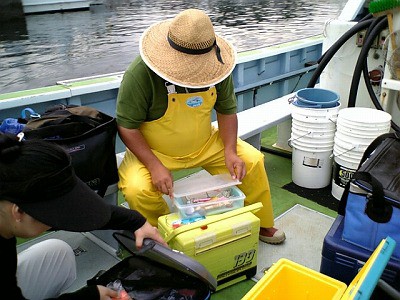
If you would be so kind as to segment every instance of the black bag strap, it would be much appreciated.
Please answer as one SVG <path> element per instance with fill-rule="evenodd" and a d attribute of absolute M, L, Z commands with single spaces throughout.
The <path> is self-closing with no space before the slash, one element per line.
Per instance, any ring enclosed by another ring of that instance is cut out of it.
<path fill-rule="evenodd" d="M 26 130 L 35 130 L 39 128 L 66 123 L 77 122 L 84 123 L 90 125 L 94 128 L 100 125 L 106 121 L 104 119 L 105 115 L 96 109 L 88 106 L 68 105 L 58 104 L 48 108 L 42 115 L 38 115 L 34 118 L 30 118 L 26 123 Z"/>
<path fill-rule="evenodd" d="M 43 115 L 39 118 L 33 119 L 28 121 L 24 131 L 28 131 L 37 130 L 51 126 L 74 122 L 79 123 L 90 125 L 93 129 L 101 124 L 101 122 L 89 116 L 81 115 L 75 115 L 70 112 L 66 110 L 61 110 L 63 111 L 58 111 Z"/>
<path fill-rule="evenodd" d="M 367 172 L 361 172 L 359 171 L 353 174 L 353 180 L 357 181 L 361 181 L 362 184 L 366 184 L 371 186 L 372 193 L 367 193 L 367 203 L 365 208 L 365 212 L 370 219 L 378 223 L 386 223 L 390 221 L 393 212 L 393 208 L 391 204 L 387 200 L 386 202 L 382 184 L 374 176 Z"/>
<path fill-rule="evenodd" d="M 353 174 L 352 180 L 348 181 L 345 187 L 341 198 L 339 203 L 338 210 L 338 214 L 345 216 L 347 201 L 349 196 L 350 188 L 351 183 L 356 181 L 361 182 L 364 186 L 369 185 L 372 192 L 367 194 L 367 203 L 365 207 L 365 212 L 370 219 L 378 223 L 386 223 L 390 221 L 392 215 L 393 209 L 392 204 L 385 200 L 384 192 L 382 184 L 372 175 L 370 173 L 358 171 Z"/>
<path fill-rule="evenodd" d="M 384 134 L 383 134 L 374 139 L 364 152 L 359 164 L 358 168 L 369 158 L 372 153 L 385 139 L 389 138 L 400 139 L 400 132 L 392 132 Z"/>
<path fill-rule="evenodd" d="M 378 207 L 382 209 L 383 207 L 381 202 L 385 202 L 384 197 L 384 193 L 382 185 L 378 180 L 370 174 L 366 175 L 361 173 L 360 171 L 356 171 L 353 175 L 351 180 L 349 180 L 344 188 L 338 207 L 338 214 L 345 216 L 345 211 L 350 190 L 351 183 L 355 181 L 355 179 L 363 180 L 364 182 L 368 182 L 370 186 L 372 186 L 373 191 L 376 196 L 375 199 L 380 198 L 373 201 L 379 201 L 379 203 L 374 205 L 370 204 L 371 206 Z M 359 170 L 362 165 L 371 155 L 376 148 L 385 140 L 389 138 L 400 139 L 400 132 L 391 132 L 389 133 L 383 134 L 374 139 L 364 152 L 357 169 Z"/>
<path fill-rule="evenodd" d="M 339 202 L 338 209 L 338 214 L 343 216 L 345 215 L 345 211 L 347 203 L 348 195 L 349 197 L 349 193 L 351 181 L 350 179 L 346 184 L 343 191 L 341 198 Z"/>
<path fill-rule="evenodd" d="M 24 130 L 24 134 L 25 138 L 30 139 L 36 138 L 38 139 L 51 140 L 53 141 L 62 140 L 73 137 L 79 136 L 85 133 L 94 128 L 91 124 L 88 124 L 84 122 L 73 122 L 71 123 L 55 124 L 37 128 L 37 129 L 28 130 Z"/>

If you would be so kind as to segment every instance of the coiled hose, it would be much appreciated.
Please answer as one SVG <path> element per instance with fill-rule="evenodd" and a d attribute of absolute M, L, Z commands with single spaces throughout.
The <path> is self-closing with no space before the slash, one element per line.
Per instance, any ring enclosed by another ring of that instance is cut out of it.
<path fill-rule="evenodd" d="M 342 35 L 327 51 L 323 54 L 318 62 L 318 65 L 308 83 L 308 88 L 313 88 L 317 82 L 321 74 L 327 65 L 336 53 L 343 45 L 346 42 L 352 37 L 360 31 L 368 28 L 374 20 L 372 19 L 366 19 L 368 20 L 361 21 L 355 25 Z"/>
<path fill-rule="evenodd" d="M 368 60 L 367 61 L 368 55 L 368 51 L 372 44 L 376 38 L 380 33 L 380 31 L 387 27 L 387 19 L 377 19 L 375 23 L 377 25 L 371 24 L 371 28 L 381 28 L 375 31 L 374 32 L 372 30 L 370 35 L 367 31 L 366 39 L 366 43 L 370 44 L 369 48 L 368 48 L 364 54 L 360 53 L 359 59 L 361 60 L 359 66 L 362 70 L 363 75 L 365 84 L 371 100 L 376 108 L 383 111 L 384 110 L 377 97 L 375 92 L 369 79 Z M 351 102 L 355 107 L 356 97 L 356 93 L 352 95 L 349 95 L 349 108 Z M 400 132 L 400 127 L 391 119 L 391 128 L 396 131 Z M 357 66 L 354 70 L 358 70 Z M 354 86 L 356 83 L 354 81 Z M 353 86 L 353 81 L 352 84 Z"/>
<path fill-rule="evenodd" d="M 371 18 L 371 15 L 368 15 L 342 35 L 321 57 L 318 62 L 318 66 L 314 72 L 309 82 L 307 87 L 311 88 L 314 87 L 320 76 L 327 65 L 336 53 L 343 45 L 347 41 L 361 30 L 367 29 L 367 31 L 362 49 L 360 53 L 354 70 L 352 81 L 349 93 L 348 107 L 354 107 L 355 105 L 361 74 L 363 73 L 366 86 L 372 102 L 377 109 L 383 110 L 383 108 L 378 100 L 370 82 L 368 72 L 368 66 L 367 61 L 368 53 L 375 39 L 380 33 L 384 29 L 387 27 L 387 17 Z M 391 127 L 396 131 L 400 131 L 400 127 L 392 120 L 391 123 Z"/>

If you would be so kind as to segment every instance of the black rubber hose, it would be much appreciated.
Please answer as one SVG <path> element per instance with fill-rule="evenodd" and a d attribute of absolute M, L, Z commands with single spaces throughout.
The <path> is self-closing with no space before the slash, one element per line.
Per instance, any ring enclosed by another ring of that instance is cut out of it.
<path fill-rule="evenodd" d="M 385 17 L 383 17 L 376 19 L 375 18 L 371 19 L 371 15 L 367 15 L 358 23 L 350 29 L 342 36 L 322 55 L 318 61 L 318 66 L 314 72 L 309 82 L 307 87 L 310 88 L 314 87 L 320 76 L 325 67 L 340 48 L 343 44 L 355 34 L 364 29 L 368 28 L 365 39 L 373 33 L 378 35 L 385 27 L 384 25 L 379 25 L 383 27 L 380 31 L 371 31 L 379 24 L 385 24 Z M 378 100 L 369 80 L 368 71 L 367 59 L 368 51 L 372 45 L 373 39 L 371 43 L 366 52 L 364 59 L 365 62 L 362 68 L 367 89 L 372 101 L 377 109 L 383 110 L 383 108 Z M 395 131 L 400 131 L 400 127 L 391 120 L 391 126 Z M 358 85 L 357 83 L 355 90 L 353 86 L 352 97 L 357 96 Z M 353 101 L 355 106 L 355 99 L 350 101 L 350 94 L 349 96 L 349 102 L 351 105 Z M 359 75 L 357 82 L 359 83 L 360 77 Z M 354 83 L 354 76 L 353 81 Z"/>
<path fill-rule="evenodd" d="M 369 13 L 360 20 L 359 19 L 358 23 L 368 20 L 371 20 L 373 17 L 373 15 Z M 326 52 L 324 53 L 323 53 L 319 59 L 318 58 L 317 63 L 320 63 L 324 56 L 325 56 Z M 371 27 L 371 26 L 372 25 L 368 26 Z"/>
<path fill-rule="evenodd" d="M 376 95 L 374 90 L 373 89 L 370 81 L 368 72 L 369 72 L 368 68 L 367 59 L 364 65 L 363 71 L 363 75 L 364 79 L 367 89 L 367 90 L 373 103 L 376 108 L 383 111 L 384 110 L 380 103 L 380 102 Z M 391 128 L 396 131 L 399 132 L 400 132 L 400 126 L 397 125 L 392 118 L 391 123 Z"/>
<path fill-rule="evenodd" d="M 375 18 L 374 18 L 371 24 L 367 30 L 366 33 L 365 39 L 369 36 L 373 28 L 375 28 L 375 26 L 377 26 L 380 22 L 386 18 L 388 17 L 385 16 L 381 16 L 383 17 Z"/>
<path fill-rule="evenodd" d="M 363 74 L 365 84 L 370 97 L 375 107 L 379 110 L 384 110 L 378 98 L 377 97 L 375 92 L 372 86 L 369 76 L 368 60 L 367 58 L 369 57 L 364 57 Z M 400 126 L 397 125 L 392 118 L 391 123 L 391 128 L 396 131 L 399 132 L 400 130 Z M 371 24 L 371 28 L 375 25 Z"/>
<path fill-rule="evenodd" d="M 364 81 L 368 92 L 372 101 L 377 109 L 383 110 L 383 108 L 380 103 L 376 95 L 371 83 L 369 76 L 368 60 L 367 58 L 369 57 L 364 57 L 363 72 Z M 371 24 L 370 29 L 376 26 L 379 21 L 380 23 L 380 19 L 377 19 Z M 366 36 L 367 38 L 368 34 L 369 36 L 370 30 L 368 30 Z"/>
<path fill-rule="evenodd" d="M 356 98 L 359 84 L 363 68 L 370 49 L 376 37 L 383 29 L 387 27 L 387 18 L 383 18 L 385 19 L 380 20 L 376 26 L 373 27 L 365 39 L 363 45 L 356 63 L 354 71 L 350 88 L 348 103 L 348 107 L 355 107 Z"/>
<path fill-rule="evenodd" d="M 367 14 L 361 19 L 358 21 L 360 22 L 364 21 L 368 19 L 372 19 L 373 17 L 374 16 L 370 13 Z"/>
<path fill-rule="evenodd" d="M 363 74 L 364 80 L 368 91 L 372 101 L 375 102 L 373 98 L 377 99 L 371 83 L 369 79 L 369 76 L 368 71 L 369 73 L 368 66 L 367 57 L 365 57 L 364 61 Z M 381 17 L 379 18 L 375 18 L 369 27 L 364 38 L 367 39 L 368 36 L 370 36 L 371 30 L 377 26 L 379 22 L 385 18 L 386 17 Z M 375 39 L 377 37 L 371 37 Z"/>
<path fill-rule="evenodd" d="M 375 19 L 368 19 L 358 23 L 351 28 L 340 37 L 323 55 L 309 82 L 307 87 L 310 88 L 314 87 L 318 80 L 322 72 L 326 66 L 332 58 L 344 43 L 353 36 L 360 31 L 369 27 L 374 20 Z"/>
<path fill-rule="evenodd" d="M 394 288 L 382 279 L 379 279 L 377 285 L 381 290 L 385 292 L 385 295 L 390 297 L 390 299 L 400 300 L 400 292 Z"/>

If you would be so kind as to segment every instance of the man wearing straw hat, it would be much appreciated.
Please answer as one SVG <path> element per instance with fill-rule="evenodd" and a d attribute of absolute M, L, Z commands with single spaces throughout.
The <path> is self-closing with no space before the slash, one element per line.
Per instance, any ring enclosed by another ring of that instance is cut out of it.
<path fill-rule="evenodd" d="M 198 167 L 202 167 L 212 174 L 230 173 L 233 177 L 242 181 L 240 188 L 246 196 L 245 205 L 257 202 L 263 203 L 263 208 L 256 213 L 261 222 L 260 240 L 273 244 L 279 244 L 285 240 L 284 232 L 275 228 L 268 180 L 264 164 L 263 154 L 249 144 L 237 138 L 237 105 L 231 73 L 235 66 L 236 52 L 230 43 L 215 33 L 210 19 L 202 10 L 188 9 L 178 14 L 175 18 L 157 23 L 149 27 L 142 35 L 139 46 L 140 54 L 131 64 L 125 72 L 118 95 L 116 112 L 119 134 L 127 149 L 124 159 L 119 169 L 120 180 L 119 186 L 130 207 L 142 213 L 152 225 L 157 226 L 158 217 L 170 213 L 168 206 L 162 198 L 162 194 L 173 195 L 173 179 L 171 171 Z M 213 108 L 217 113 L 218 129 L 212 127 L 211 119 Z"/>

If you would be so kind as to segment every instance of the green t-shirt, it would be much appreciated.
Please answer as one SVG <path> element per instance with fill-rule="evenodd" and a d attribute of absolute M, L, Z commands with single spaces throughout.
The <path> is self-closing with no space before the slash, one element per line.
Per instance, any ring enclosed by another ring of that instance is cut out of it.
<path fill-rule="evenodd" d="M 167 90 L 165 86 L 165 80 L 160 77 L 151 70 L 143 61 L 139 55 L 130 65 L 124 74 L 118 94 L 116 109 L 116 117 L 118 125 L 130 129 L 135 129 L 139 128 L 141 123 L 158 119 L 163 116 L 167 108 L 168 102 Z M 225 114 L 232 114 L 237 112 L 237 105 L 232 76 L 231 74 L 228 78 L 215 86 L 217 91 L 217 99 L 214 108 L 218 113 Z M 183 87 L 176 86 L 177 93 L 196 92 L 193 88 L 187 91 Z"/>

